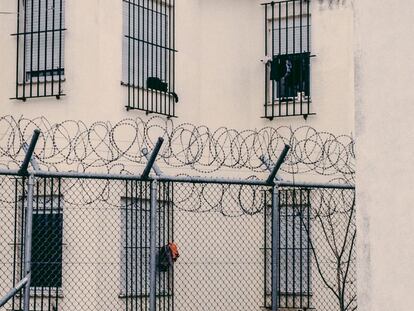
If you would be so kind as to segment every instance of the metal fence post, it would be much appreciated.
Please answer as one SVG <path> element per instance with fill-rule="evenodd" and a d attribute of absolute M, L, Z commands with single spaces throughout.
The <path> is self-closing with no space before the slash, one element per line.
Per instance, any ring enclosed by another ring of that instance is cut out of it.
<path fill-rule="evenodd" d="M 150 293 L 149 298 L 150 306 L 149 311 L 156 311 L 156 255 L 157 257 L 156 250 L 156 234 L 157 230 L 156 226 L 157 208 L 157 197 L 158 183 L 155 179 L 151 183 L 151 191 L 150 196 L 151 194 L 150 219 Z"/>
<path fill-rule="evenodd" d="M 32 233 L 33 211 L 33 196 L 34 180 L 34 176 L 35 175 L 31 174 L 28 179 L 27 202 L 26 216 L 25 237 L 25 245 L 24 250 L 25 248 L 24 264 L 25 274 L 28 279 L 25 287 L 24 298 L 24 311 L 29 311 L 30 299 L 30 294 L 31 272 L 31 263 L 32 241 Z"/>
<path fill-rule="evenodd" d="M 279 193 L 278 186 L 279 185 L 275 184 L 272 189 L 272 249 L 271 253 L 272 261 L 271 260 L 272 266 L 272 279 L 271 286 L 272 288 L 271 293 L 272 311 L 277 311 L 279 306 L 279 295 L 278 291 L 279 287 L 279 266 L 280 266 L 278 254 L 280 242 L 279 239 L 279 203 Z"/>

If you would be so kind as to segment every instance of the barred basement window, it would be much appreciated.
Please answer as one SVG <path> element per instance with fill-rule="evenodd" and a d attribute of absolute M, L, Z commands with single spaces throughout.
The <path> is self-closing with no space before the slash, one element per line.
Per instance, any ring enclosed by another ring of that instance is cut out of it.
<path fill-rule="evenodd" d="M 128 182 L 126 189 L 128 197 L 121 197 L 121 223 L 122 227 L 121 244 L 121 290 L 120 297 L 125 299 L 126 305 L 137 306 L 145 306 L 148 302 L 150 291 L 150 204 L 149 183 L 133 182 Z M 160 183 L 159 196 L 165 199 L 157 201 L 157 215 L 156 224 L 157 230 L 156 237 L 157 253 L 159 253 L 161 247 L 173 240 L 173 222 L 172 183 Z M 173 267 L 163 272 L 158 266 L 157 261 L 156 284 L 156 296 L 159 301 L 171 302 L 173 294 Z"/>
<path fill-rule="evenodd" d="M 34 195 L 33 200 L 32 233 L 31 266 L 31 285 L 33 295 L 41 293 L 43 295 L 56 295 L 58 289 L 62 288 L 62 268 L 63 234 L 63 198 L 59 195 Z M 45 187 L 38 182 L 35 191 L 40 192 Z M 27 197 L 23 197 L 24 206 L 27 211 Z M 22 217 L 25 217 L 23 213 Z"/>
<path fill-rule="evenodd" d="M 59 99 L 63 95 L 62 84 L 65 72 L 64 65 L 64 25 L 64 8 L 65 4 L 63 0 L 18 0 L 17 33 L 13 35 L 17 37 L 16 85 L 15 94 L 15 99 L 19 99 L 24 101 L 29 98 L 54 96 Z"/>
<path fill-rule="evenodd" d="M 306 119 L 308 115 L 314 114 L 311 109 L 310 78 L 310 49 L 311 45 L 310 34 L 311 23 L 310 20 L 310 0 L 289 0 L 287 1 L 273 2 L 264 4 L 265 12 L 265 25 L 266 29 L 265 48 L 266 59 L 265 70 L 265 118 L 272 119 L 275 117 L 294 116 L 301 115 Z"/>
<path fill-rule="evenodd" d="M 147 113 L 157 113 L 171 117 L 175 116 L 175 105 L 178 101 L 178 97 L 175 91 L 175 7 L 175 0 L 123 0 L 123 73 L 121 84 L 127 86 L 127 101 L 126 108 L 143 110 Z"/>
<path fill-rule="evenodd" d="M 280 189 L 279 194 L 279 221 L 278 225 L 280 242 L 278 252 L 279 271 L 278 276 L 279 287 L 278 291 L 279 295 L 279 299 L 278 303 L 280 308 L 289 308 L 306 309 L 311 308 L 311 252 L 310 239 L 311 235 L 310 220 L 310 190 L 306 189 Z M 272 209 L 269 205 L 265 214 L 265 233 L 266 237 L 265 241 L 266 245 L 265 266 L 265 307 L 271 308 L 271 296 L 272 250 L 271 246 L 272 240 L 271 232 L 272 228 Z"/>
<path fill-rule="evenodd" d="M 33 212 L 32 247 L 32 266 L 31 287 L 39 287 L 58 288 L 62 287 L 62 254 L 63 232 L 63 219 L 62 208 L 58 197 L 37 198 Z"/>

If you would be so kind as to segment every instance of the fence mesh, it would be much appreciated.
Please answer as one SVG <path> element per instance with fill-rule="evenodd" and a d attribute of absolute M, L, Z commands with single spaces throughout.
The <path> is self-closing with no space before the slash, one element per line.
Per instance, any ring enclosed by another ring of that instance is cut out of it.
<path fill-rule="evenodd" d="M 279 246 L 277 256 L 279 264 L 278 283 L 278 303 L 281 308 L 306 309 L 349 311 L 357 309 L 356 293 L 356 257 L 355 242 L 356 234 L 354 189 L 283 187 L 279 188 L 277 217 Z M 267 295 L 266 306 L 271 307 L 271 271 L 272 211 L 270 207 L 264 213 L 268 216 L 265 225 L 266 235 L 265 239 L 266 251 L 265 261 L 266 277 L 266 291 Z"/>
<path fill-rule="evenodd" d="M 264 271 L 263 258 L 264 220 L 263 207 L 270 196 L 266 187 L 254 186 L 199 184 L 175 184 L 174 192 L 175 214 L 174 222 L 175 230 L 175 240 L 178 244 L 182 255 L 174 266 L 175 280 L 175 305 L 178 310 L 259 310 L 264 304 Z"/>
<path fill-rule="evenodd" d="M 149 310 L 150 284 L 150 241 L 151 181 L 126 180 L 36 177 L 34 182 L 30 304 L 30 310 Z M 272 188 L 267 186 L 170 182 L 158 182 L 156 196 L 156 283 L 155 297 L 157 310 L 260 310 L 271 308 L 272 240 Z M 278 251 L 279 273 L 279 304 L 281 308 L 349 311 L 356 309 L 355 258 L 355 211 L 353 190 L 284 187 L 279 189 L 278 230 L 280 243 Z M 27 209 L 27 178 L 12 176 L 0 176 L 1 189 L 0 204 L 0 297 L 24 277 L 24 261 L 25 213 Z M 181 256 L 172 264 L 163 262 L 169 241 L 177 244 Z M 5 305 L 5 310 L 22 310 L 24 296 L 20 293 Z"/>

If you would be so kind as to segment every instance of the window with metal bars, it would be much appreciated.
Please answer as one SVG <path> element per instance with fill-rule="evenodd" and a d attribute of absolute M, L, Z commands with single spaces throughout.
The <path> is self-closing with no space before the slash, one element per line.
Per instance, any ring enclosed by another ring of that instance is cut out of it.
<path fill-rule="evenodd" d="M 64 218 L 63 214 L 64 202 L 61 192 L 61 186 L 60 179 L 44 178 L 40 178 L 35 180 L 34 189 L 32 219 L 32 225 L 31 254 L 30 259 L 31 263 L 30 306 L 31 310 L 58 310 L 59 301 L 62 296 L 63 280 L 63 233 Z M 23 206 L 16 206 L 15 213 L 14 249 L 13 262 L 13 273 L 16 277 L 15 282 L 21 280 L 25 275 L 25 270 L 26 226 L 28 206 L 28 197 L 26 191 L 26 183 L 23 181 L 21 190 L 16 182 L 16 203 Z M 14 298 L 10 310 L 22 310 L 24 296 L 22 292 Z"/>
<path fill-rule="evenodd" d="M 13 99 L 25 100 L 29 98 L 54 96 L 59 99 L 63 95 L 62 84 L 65 72 L 64 63 L 64 32 L 65 16 L 64 12 L 65 0 L 18 0 L 17 29 L 17 33 L 13 34 L 17 39 L 16 83 L 15 96 Z"/>
<path fill-rule="evenodd" d="M 31 287 L 37 288 L 49 287 L 60 288 L 62 285 L 62 248 L 63 226 L 63 216 L 60 210 L 47 209 L 47 210 L 38 209 L 34 211 L 33 218 L 32 254 L 32 268 Z"/>
<path fill-rule="evenodd" d="M 148 113 L 155 113 L 171 117 L 175 117 L 175 104 L 179 101 L 175 89 L 175 0 L 123 0 L 123 61 L 122 80 L 121 84 L 127 86 L 127 110 L 134 109 L 144 110 Z"/>
<path fill-rule="evenodd" d="M 266 56 L 265 69 L 265 110 L 264 117 L 270 119 L 275 117 L 296 116 L 301 115 L 306 119 L 308 115 L 314 114 L 311 108 L 310 80 L 311 72 L 310 60 L 311 56 L 311 41 L 310 0 L 289 0 L 285 1 L 272 2 L 263 4 L 265 12 L 265 27 L 266 31 L 265 40 L 265 52 Z"/>
<path fill-rule="evenodd" d="M 277 254 L 279 263 L 278 276 L 279 290 L 278 288 L 279 298 L 278 305 L 282 308 L 311 308 L 311 254 L 310 237 L 311 233 L 310 222 L 310 189 L 281 189 L 279 192 L 278 229 L 280 242 Z M 265 299 L 264 303 L 267 308 L 271 308 L 271 292 L 272 250 L 271 246 L 272 240 L 271 232 L 272 224 L 272 209 L 269 205 L 265 214 L 266 255 L 265 256 Z"/>
<path fill-rule="evenodd" d="M 139 304 L 145 304 L 149 298 L 150 280 L 150 198 L 141 198 L 122 198 L 121 221 L 123 230 L 122 233 L 122 239 L 121 256 L 122 260 L 121 277 L 121 297 L 135 300 L 140 299 Z M 157 227 L 158 229 L 156 241 L 158 251 L 172 239 L 172 202 L 158 200 L 157 205 Z M 168 301 L 172 296 L 172 291 L 173 273 L 172 268 L 164 272 L 157 268 L 156 287 L 156 297 L 165 297 Z M 165 187 L 164 191 L 167 196 L 170 190 Z"/>
<path fill-rule="evenodd" d="M 60 288 L 62 285 L 62 268 L 63 234 L 63 201 L 61 196 L 41 195 L 39 196 L 34 196 L 32 223 L 32 242 L 31 265 L 31 281 L 30 285 L 33 293 L 37 293 L 41 289 L 48 288 Z M 24 197 L 24 203 L 27 209 L 27 199 Z"/>

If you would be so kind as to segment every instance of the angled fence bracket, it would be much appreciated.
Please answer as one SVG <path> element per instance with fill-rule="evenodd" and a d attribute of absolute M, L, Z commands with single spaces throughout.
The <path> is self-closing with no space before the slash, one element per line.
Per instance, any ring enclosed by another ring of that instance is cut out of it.
<path fill-rule="evenodd" d="M 147 164 L 141 176 L 142 176 L 143 179 L 148 179 L 149 175 L 150 172 L 154 165 L 154 163 L 159 152 L 161 147 L 164 140 L 162 137 L 159 137 L 155 146 L 150 156 L 149 157 Z"/>
<path fill-rule="evenodd" d="M 157 176 L 162 176 L 163 174 L 163 173 L 156 163 L 155 161 L 152 166 L 152 168 Z M 150 155 L 147 148 L 143 148 L 141 151 L 144 156 L 145 156 L 148 161 L 150 160 Z"/>
<path fill-rule="evenodd" d="M 40 167 L 37 161 L 35 155 L 34 157 L 34 153 L 30 159 L 30 163 L 35 171 L 40 171 Z M 22 147 L 26 154 L 28 151 L 29 145 L 25 142 Z"/>
<path fill-rule="evenodd" d="M 40 130 L 36 129 L 35 129 L 29 146 L 27 148 L 24 160 L 18 171 L 18 174 L 21 175 L 27 176 L 28 174 L 27 167 L 28 169 L 29 162 L 31 162 L 32 156 L 37 142 L 40 134 Z"/>
<path fill-rule="evenodd" d="M 272 172 L 272 168 L 273 164 L 271 162 L 266 156 L 262 155 L 258 158 L 260 159 L 262 163 L 266 168 L 269 172 Z M 277 173 L 275 177 L 277 181 L 283 181 L 283 177 L 282 179 Z"/>
<path fill-rule="evenodd" d="M 266 181 L 267 184 L 270 185 L 274 184 L 274 180 L 278 171 L 283 163 L 285 159 L 290 148 L 290 146 L 289 145 L 285 145 L 276 163 Z"/>

